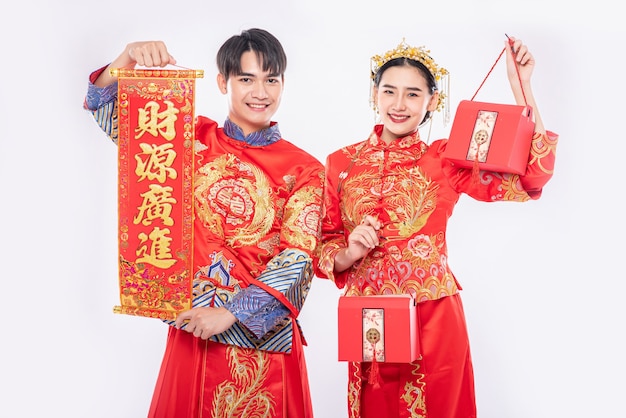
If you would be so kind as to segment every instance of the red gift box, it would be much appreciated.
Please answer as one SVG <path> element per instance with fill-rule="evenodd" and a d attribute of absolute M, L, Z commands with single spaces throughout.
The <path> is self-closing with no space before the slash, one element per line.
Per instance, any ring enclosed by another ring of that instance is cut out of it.
<path fill-rule="evenodd" d="M 417 309 L 415 299 L 409 295 L 383 295 L 379 296 L 361 296 L 355 297 L 345 296 L 339 297 L 338 314 L 338 361 L 350 361 L 365 362 L 372 361 L 375 354 L 377 362 L 402 363 L 408 363 L 417 359 L 420 351 L 419 346 Z"/>
<path fill-rule="evenodd" d="M 465 100 L 460 102 L 455 115 L 447 146 L 443 154 L 444 158 L 462 167 L 472 168 L 477 164 L 479 169 L 484 170 L 524 175 L 528 163 L 530 148 L 535 126 L 532 117 L 532 110 L 530 106 L 498 104 Z"/>

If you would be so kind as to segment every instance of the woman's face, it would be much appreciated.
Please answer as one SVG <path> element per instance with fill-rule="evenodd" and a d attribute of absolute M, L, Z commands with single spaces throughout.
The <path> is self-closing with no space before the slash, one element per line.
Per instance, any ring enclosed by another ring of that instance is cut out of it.
<path fill-rule="evenodd" d="M 229 106 L 229 118 L 243 130 L 245 135 L 268 127 L 280 103 L 283 90 L 283 81 L 282 76 L 264 71 L 262 65 L 253 51 L 245 51 L 241 57 L 241 75 L 231 75 L 227 81 L 222 74 L 218 74 L 218 86 L 222 92 L 228 96 Z"/>
<path fill-rule="evenodd" d="M 426 79 L 417 68 L 408 65 L 390 67 L 383 73 L 378 87 L 374 89 L 375 102 L 380 114 L 381 122 L 384 126 L 383 133 L 381 139 L 387 143 L 415 132 L 428 111 L 436 111 L 438 92 L 431 94 Z"/>

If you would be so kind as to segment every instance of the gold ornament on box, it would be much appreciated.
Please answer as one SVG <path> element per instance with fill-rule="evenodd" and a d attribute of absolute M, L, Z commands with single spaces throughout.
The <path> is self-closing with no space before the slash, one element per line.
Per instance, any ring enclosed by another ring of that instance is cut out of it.
<path fill-rule="evenodd" d="M 374 55 L 371 59 L 371 77 L 372 83 L 379 69 L 388 62 L 397 58 L 407 58 L 419 62 L 425 66 L 433 76 L 438 87 L 439 95 L 437 107 L 437 111 L 443 111 L 444 124 L 448 123 L 450 118 L 449 109 L 449 76 L 449 72 L 445 68 L 438 65 L 430 55 L 430 51 L 423 46 L 416 47 L 408 45 L 403 38 L 402 42 L 394 49 L 388 51 L 381 55 Z"/>

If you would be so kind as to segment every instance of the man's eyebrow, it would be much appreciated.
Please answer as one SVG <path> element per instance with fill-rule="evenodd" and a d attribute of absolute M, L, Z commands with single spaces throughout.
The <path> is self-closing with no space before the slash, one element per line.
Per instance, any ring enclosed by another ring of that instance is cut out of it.
<path fill-rule="evenodd" d="M 242 76 L 252 78 L 257 77 L 256 75 L 252 73 L 241 72 L 235 76 Z M 281 74 L 277 72 L 275 73 L 271 73 L 266 76 L 272 78 L 279 77 L 281 76 Z"/>

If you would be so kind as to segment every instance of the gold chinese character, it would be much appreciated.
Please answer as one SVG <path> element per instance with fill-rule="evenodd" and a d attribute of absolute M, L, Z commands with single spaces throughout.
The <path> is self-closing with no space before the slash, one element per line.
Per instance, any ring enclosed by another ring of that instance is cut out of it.
<path fill-rule="evenodd" d="M 160 229 L 159 227 L 155 227 L 152 231 L 149 236 L 142 232 L 138 234 L 141 245 L 136 251 L 137 258 L 136 262 L 142 262 L 151 264 L 159 268 L 169 268 L 177 261 L 171 256 L 170 246 L 172 239 L 167 234 L 171 233 L 168 228 Z M 150 239 L 150 243 L 146 242 Z"/>
<path fill-rule="evenodd" d="M 161 219 L 164 225 L 172 226 L 174 222 L 170 215 L 172 211 L 172 205 L 177 203 L 176 199 L 171 197 L 172 187 L 168 186 L 163 186 L 156 184 L 150 184 L 149 187 L 150 190 L 140 195 L 144 198 L 142 204 L 138 208 L 138 213 L 133 220 L 134 224 L 150 225 L 156 219 Z"/>
<path fill-rule="evenodd" d="M 138 176 L 137 183 L 147 178 L 150 180 L 156 180 L 161 183 L 165 182 L 166 178 L 177 179 L 177 173 L 175 169 L 171 167 L 176 157 L 176 152 L 172 149 L 174 144 L 168 143 L 160 145 L 141 143 L 140 145 L 142 152 L 135 155 L 137 165 L 135 172 Z"/>
<path fill-rule="evenodd" d="M 180 112 L 171 101 L 164 101 L 168 108 L 162 112 L 159 112 L 159 103 L 152 101 L 148 102 L 143 109 L 138 109 L 138 121 L 135 130 L 137 134 L 134 139 L 139 139 L 146 131 L 155 137 L 159 134 L 167 140 L 172 140 L 176 136 L 174 123 L 177 119 L 176 114 Z"/>

